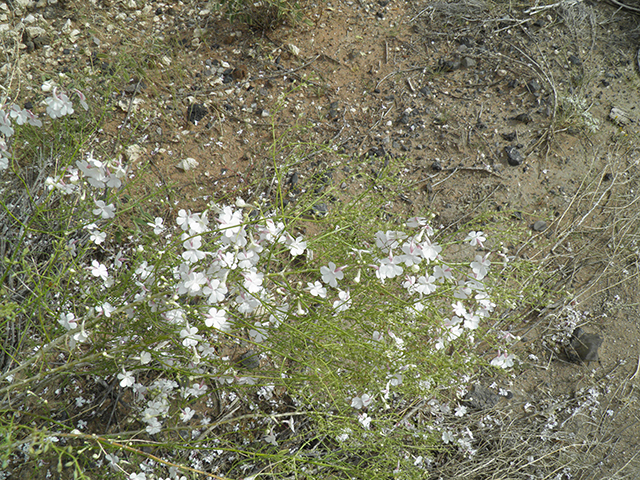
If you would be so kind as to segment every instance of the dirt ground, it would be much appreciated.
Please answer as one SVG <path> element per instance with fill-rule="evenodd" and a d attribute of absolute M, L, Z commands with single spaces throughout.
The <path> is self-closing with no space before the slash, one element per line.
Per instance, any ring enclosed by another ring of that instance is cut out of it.
<path fill-rule="evenodd" d="M 170 186 L 165 202 L 153 205 L 154 214 L 167 216 L 179 208 L 199 209 L 213 198 L 262 198 L 274 202 L 277 183 L 304 190 L 321 176 L 348 196 L 367 188 L 363 175 L 381 171 L 391 160 L 402 164 L 397 202 L 384 208 L 407 215 L 433 210 L 437 224 L 451 228 L 481 209 L 517 211 L 513 222 L 528 226 L 543 220 L 522 245 L 508 245 L 510 255 L 526 256 L 553 270 L 554 288 L 568 292 L 553 305 L 543 305 L 520 330 L 520 359 L 526 367 L 505 386 L 515 394 L 507 409 L 516 418 L 546 422 L 555 417 L 558 450 L 587 459 L 591 467 L 578 478 L 637 478 L 640 473 L 638 398 L 640 354 L 637 223 L 639 87 L 637 49 L 640 44 L 639 17 L 631 10 L 602 1 L 561 1 L 550 5 L 476 0 L 444 1 L 330 1 L 307 6 L 302 24 L 279 26 L 267 32 L 228 22 L 207 2 L 98 2 L 81 6 L 70 0 L 43 7 L 21 2 L 3 9 L 4 22 L 12 25 L 32 14 L 34 21 L 24 20 L 20 63 L 25 101 L 39 101 L 38 83 L 52 77 L 60 83 L 81 73 L 93 79 L 117 73 L 123 80 L 108 101 L 117 114 L 95 142 L 123 154 L 133 172 L 139 169 L 144 191 Z M 562 345 L 575 325 L 604 338 L 598 361 L 585 365 L 568 362 Z"/>

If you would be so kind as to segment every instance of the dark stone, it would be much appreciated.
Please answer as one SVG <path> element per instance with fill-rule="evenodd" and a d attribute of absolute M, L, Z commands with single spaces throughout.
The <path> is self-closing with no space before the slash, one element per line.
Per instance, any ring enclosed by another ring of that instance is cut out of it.
<path fill-rule="evenodd" d="M 237 364 L 246 369 L 251 370 L 258 368 L 260 365 L 259 354 L 252 350 L 249 350 L 241 355 L 240 359 Z"/>
<path fill-rule="evenodd" d="M 501 136 L 507 141 L 511 142 L 515 140 L 517 136 L 516 132 L 513 132 L 509 133 L 502 133 Z"/>
<path fill-rule="evenodd" d="M 514 166 L 518 166 L 523 163 L 524 159 L 523 155 L 519 152 L 517 148 L 513 146 L 504 147 L 505 152 L 507 155 L 507 160 L 509 165 Z"/>
<path fill-rule="evenodd" d="M 423 86 L 419 91 L 422 95 L 426 96 L 430 96 L 432 92 L 431 91 L 428 86 Z"/>
<path fill-rule="evenodd" d="M 438 160 L 436 160 L 432 163 L 431 167 L 434 171 L 439 172 L 443 170 L 443 168 L 441 164 Z"/>
<path fill-rule="evenodd" d="M 187 114 L 187 118 L 191 123 L 196 124 L 205 117 L 208 113 L 208 109 L 202 104 L 192 104 L 188 107 Z"/>
<path fill-rule="evenodd" d="M 471 392 L 468 392 L 463 399 L 464 404 L 476 410 L 483 410 L 493 408 L 502 399 L 510 399 L 514 395 L 510 392 L 504 396 L 498 394 L 489 389 L 478 384 L 476 384 Z"/>
<path fill-rule="evenodd" d="M 527 124 L 532 122 L 532 118 L 530 114 L 526 113 L 521 113 L 510 119 L 513 120 Z"/>
<path fill-rule="evenodd" d="M 459 69 L 461 64 L 459 60 L 447 60 L 441 59 L 439 62 L 439 66 L 442 71 L 447 72 L 451 72 L 455 70 Z"/>
<path fill-rule="evenodd" d="M 613 179 L 613 175 L 611 173 L 607 173 L 603 176 L 603 180 L 606 181 L 611 181 Z"/>
<path fill-rule="evenodd" d="M 581 66 L 582 64 L 582 62 L 580 58 L 574 55 L 570 55 L 568 58 L 569 62 L 577 66 Z"/>
<path fill-rule="evenodd" d="M 599 361 L 598 354 L 598 350 L 604 340 L 599 336 L 595 334 L 586 333 L 579 327 L 573 331 L 569 351 L 567 352 L 570 360 L 575 363 L 589 363 L 593 361 Z"/>
<path fill-rule="evenodd" d="M 530 93 L 534 94 L 538 93 L 541 89 L 541 87 L 539 83 L 536 79 L 532 79 L 527 83 L 526 87 L 527 89 Z"/>
<path fill-rule="evenodd" d="M 327 215 L 328 213 L 328 209 L 326 204 L 322 203 L 319 203 L 312 206 L 311 210 L 314 216 L 323 217 Z"/>

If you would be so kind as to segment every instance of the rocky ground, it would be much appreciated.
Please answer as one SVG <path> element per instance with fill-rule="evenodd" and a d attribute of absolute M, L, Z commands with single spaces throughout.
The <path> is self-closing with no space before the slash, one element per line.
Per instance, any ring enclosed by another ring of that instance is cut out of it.
<path fill-rule="evenodd" d="M 45 96 L 40 87 L 46 80 L 83 89 L 91 102 L 104 102 L 112 116 L 95 138 L 95 147 L 122 154 L 133 171 L 139 170 L 146 193 L 167 186 L 167 203 L 154 204 L 155 214 L 187 205 L 196 210 L 213 198 L 258 197 L 280 202 L 296 201 L 296 193 L 332 184 L 346 197 L 356 195 L 391 164 L 398 166 L 396 183 L 397 201 L 381 207 L 390 215 L 435 212 L 436 222 L 450 229 L 479 211 L 514 210 L 514 224 L 530 227 L 531 237 L 508 247 L 510 255 L 525 255 L 554 271 L 554 284 L 569 293 L 554 305 L 542 305 L 516 333 L 522 335 L 521 356 L 527 367 L 508 387 L 514 397 L 504 404 L 504 414 L 521 433 L 538 424 L 535 435 L 549 435 L 561 455 L 583 457 L 587 468 L 576 478 L 636 478 L 639 468 L 637 396 L 639 356 L 637 234 L 635 224 L 638 153 L 638 18 L 630 9 L 600 1 L 567 1 L 531 6 L 531 2 L 449 1 L 328 1 L 306 6 L 303 22 L 264 31 L 224 20 L 213 4 L 202 1 L 166 2 L 147 1 L 39 2 L 18 0 L 0 4 L 0 34 L 5 54 L 0 69 L 6 92 L 36 106 Z M 563 346 L 574 326 L 604 339 L 597 359 L 586 365 L 571 362 Z M 117 79 L 109 98 L 96 98 L 97 84 Z M 314 205 L 317 214 L 340 206 L 340 197 Z M 286 185 L 287 196 L 278 198 L 276 185 Z"/>

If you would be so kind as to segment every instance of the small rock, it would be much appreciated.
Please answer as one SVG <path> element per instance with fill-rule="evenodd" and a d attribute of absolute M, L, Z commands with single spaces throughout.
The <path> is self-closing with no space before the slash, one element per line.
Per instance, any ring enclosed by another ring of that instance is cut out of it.
<path fill-rule="evenodd" d="M 547 225 L 545 221 L 541 220 L 537 220 L 532 226 L 532 228 L 534 231 L 541 232 L 545 231 L 547 229 Z"/>
<path fill-rule="evenodd" d="M 419 89 L 419 91 L 422 95 L 426 96 L 430 96 L 432 92 L 431 91 L 428 86 L 423 86 L 423 87 Z"/>
<path fill-rule="evenodd" d="M 507 156 L 507 160 L 509 165 L 514 166 L 518 166 L 522 164 L 524 160 L 523 155 L 519 152 L 517 148 L 513 146 L 504 147 L 505 152 Z"/>
<path fill-rule="evenodd" d="M 504 396 L 498 394 L 489 389 L 478 384 L 476 384 L 471 392 L 469 392 L 464 396 L 463 402 L 470 407 L 479 410 L 483 410 L 492 408 L 503 398 L 509 399 L 514 396 L 510 392 Z"/>
<path fill-rule="evenodd" d="M 323 217 L 327 215 L 328 213 L 328 209 L 326 204 L 324 203 L 319 203 L 312 206 L 311 210 L 314 216 Z"/>
<path fill-rule="evenodd" d="M 184 159 L 176 165 L 176 168 L 184 172 L 191 170 L 199 165 L 198 161 L 195 159 L 190 157 L 185 159 Z"/>
<path fill-rule="evenodd" d="M 187 112 L 187 117 L 189 121 L 195 125 L 201 120 L 208 114 L 208 109 L 202 104 L 197 103 L 189 105 Z"/>
<path fill-rule="evenodd" d="M 451 72 L 460 68 L 461 62 L 458 60 L 447 60 L 441 59 L 439 62 L 439 66 L 442 71 L 447 72 Z"/>
<path fill-rule="evenodd" d="M 461 62 L 462 67 L 467 68 L 471 68 L 476 66 L 477 64 L 476 62 L 473 58 L 469 57 L 464 57 Z"/>
<path fill-rule="evenodd" d="M 579 327 L 574 330 L 570 344 L 571 348 L 568 354 L 570 360 L 575 363 L 588 363 L 594 361 L 598 361 L 598 350 L 604 340 L 599 336 L 595 334 L 586 333 Z"/>
<path fill-rule="evenodd" d="M 568 61 L 573 64 L 577 66 L 581 66 L 582 64 L 582 62 L 580 58 L 574 55 L 570 55 L 568 58 Z"/>
<path fill-rule="evenodd" d="M 438 160 L 436 160 L 432 163 L 431 167 L 434 171 L 438 172 L 443 170 L 443 168 L 441 164 Z"/>
<path fill-rule="evenodd" d="M 259 354 L 252 350 L 249 350 L 241 355 L 239 360 L 237 363 L 242 367 L 246 369 L 251 370 L 258 368 L 260 364 Z"/>
<path fill-rule="evenodd" d="M 609 119 L 615 123 L 620 126 L 627 126 L 631 121 L 629 115 L 624 111 L 616 107 L 612 107 L 612 108 L 609 114 Z"/>
<path fill-rule="evenodd" d="M 539 83 L 536 79 L 531 79 L 526 85 L 527 90 L 531 93 L 534 94 L 538 93 L 541 89 L 541 87 Z"/>
<path fill-rule="evenodd" d="M 526 113 L 523 113 L 519 114 L 514 117 L 510 118 L 510 120 L 513 120 L 521 122 L 527 124 L 532 122 L 532 118 L 530 114 Z"/>

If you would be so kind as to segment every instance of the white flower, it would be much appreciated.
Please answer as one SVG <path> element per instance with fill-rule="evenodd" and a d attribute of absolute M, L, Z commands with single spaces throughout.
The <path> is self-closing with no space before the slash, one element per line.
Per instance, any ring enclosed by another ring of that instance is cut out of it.
<path fill-rule="evenodd" d="M 74 314 L 70 312 L 71 313 L 64 314 L 66 313 L 61 313 L 58 321 L 64 328 L 68 330 L 72 330 L 76 328 L 77 326 L 77 321 L 75 318 Z"/>
<path fill-rule="evenodd" d="M 420 227 L 425 226 L 427 225 L 428 221 L 426 218 L 417 216 L 415 217 L 409 218 L 406 223 L 407 226 L 411 228 L 416 228 Z"/>
<path fill-rule="evenodd" d="M 194 416 L 195 413 L 196 412 L 189 407 L 186 407 L 185 409 L 181 411 L 180 417 L 182 421 L 186 423 L 187 422 Z"/>
<path fill-rule="evenodd" d="M 147 225 L 153 228 L 154 234 L 158 235 L 164 231 L 166 227 L 163 224 L 163 219 L 160 217 L 156 217 L 153 223 L 147 223 Z"/>
<path fill-rule="evenodd" d="M 398 231 L 389 231 L 385 232 L 379 231 L 375 234 L 376 239 L 376 243 L 377 247 L 385 253 L 393 249 L 397 249 L 399 246 L 399 242 L 408 237 L 405 233 Z"/>
<path fill-rule="evenodd" d="M 100 200 L 94 201 L 97 208 L 92 211 L 94 215 L 101 216 L 102 219 L 109 219 L 115 217 L 115 206 L 112 204 L 107 205 L 104 201 Z"/>
<path fill-rule="evenodd" d="M 436 243 L 432 243 L 429 239 L 425 239 L 420 245 L 422 252 L 423 257 L 429 262 L 437 260 L 442 249 L 443 248 Z"/>
<path fill-rule="evenodd" d="M 327 291 L 325 287 L 318 281 L 317 281 L 313 283 L 313 284 L 309 282 L 306 284 L 308 285 L 307 289 L 312 296 L 318 296 L 322 298 L 326 298 L 327 294 Z"/>
<path fill-rule="evenodd" d="M 491 361 L 491 365 L 505 369 L 512 367 L 514 363 L 515 356 L 512 354 L 508 354 L 505 352 L 501 353 Z"/>
<path fill-rule="evenodd" d="M 210 308 L 205 316 L 205 325 L 219 330 L 225 331 L 229 330 L 230 326 L 227 322 L 226 312 L 222 309 Z"/>
<path fill-rule="evenodd" d="M 366 414 L 368 413 L 362 413 L 358 415 L 358 420 L 365 429 L 370 429 L 371 420 L 373 419 Z"/>
<path fill-rule="evenodd" d="M 455 439 L 455 438 L 452 432 L 448 430 L 446 430 L 442 432 L 442 439 L 445 444 L 452 443 Z"/>
<path fill-rule="evenodd" d="M 362 409 L 360 408 L 367 407 L 372 401 L 372 397 L 369 395 L 365 393 L 360 397 L 354 397 L 351 402 L 351 407 L 358 409 Z"/>
<path fill-rule="evenodd" d="M 247 290 L 251 293 L 258 293 L 263 289 L 262 285 L 264 274 L 254 269 L 252 269 L 242 274 L 244 278 L 244 285 Z"/>
<path fill-rule="evenodd" d="M 479 255 L 475 256 L 475 261 L 470 264 L 470 265 L 477 281 L 481 280 L 487 275 L 489 267 L 490 267 L 491 263 L 488 258 L 491 253 L 486 253 L 488 254 L 483 257 Z"/>
<path fill-rule="evenodd" d="M 343 280 L 344 274 L 342 271 L 345 267 L 338 268 L 333 262 L 329 262 L 328 266 L 324 266 L 320 268 L 320 272 L 322 276 L 322 280 L 324 283 L 336 288 L 338 287 L 337 280 Z"/>
<path fill-rule="evenodd" d="M 63 93 L 57 94 L 57 87 L 54 87 L 53 92 L 53 96 L 46 99 L 45 102 L 48 106 L 46 110 L 50 117 L 54 119 L 70 114 L 74 113 L 72 105 L 68 97 Z"/>
<path fill-rule="evenodd" d="M 188 324 L 185 328 L 180 331 L 180 335 L 183 340 L 182 343 L 185 347 L 197 346 L 198 342 L 203 338 L 199 335 L 197 335 L 198 329 L 197 327 L 190 327 Z"/>
<path fill-rule="evenodd" d="M 339 290 L 339 300 L 334 301 L 333 307 L 336 313 L 348 310 L 351 306 L 352 302 L 349 291 L 345 291 Z"/>
<path fill-rule="evenodd" d="M 288 233 L 285 238 L 285 243 L 293 257 L 304 254 L 308 244 L 304 241 L 302 236 L 298 236 L 297 239 L 293 239 Z"/>
<path fill-rule="evenodd" d="M 146 480 L 146 474 L 144 473 L 131 473 L 129 476 L 129 480 Z M 150 432 L 148 433 L 156 433 L 160 431 L 159 427 L 157 430 L 158 431 Z M 147 431 L 149 431 L 149 427 L 147 427 Z"/>
<path fill-rule="evenodd" d="M 471 231 L 467 236 L 464 241 L 469 243 L 472 246 L 478 246 L 482 248 L 484 247 L 483 242 L 486 241 L 486 237 L 484 236 L 484 232 L 480 231 Z"/>
<path fill-rule="evenodd" d="M 101 264 L 97 260 L 93 260 L 92 262 L 92 266 L 90 267 L 90 271 L 93 276 L 98 277 L 103 279 L 103 281 L 106 281 L 108 277 L 108 271 L 105 265 Z"/>
<path fill-rule="evenodd" d="M 467 411 L 467 407 L 463 405 L 459 405 L 456 409 L 455 412 L 455 416 L 460 417 L 464 416 L 465 415 Z"/>
<path fill-rule="evenodd" d="M 417 281 L 413 289 L 422 295 L 428 295 L 434 292 L 437 288 L 435 284 L 435 277 L 431 276 L 421 276 L 417 278 Z"/>
<path fill-rule="evenodd" d="M 121 373 L 118 374 L 117 377 L 120 381 L 120 386 L 123 388 L 130 387 L 128 386 L 133 386 L 135 382 L 135 379 L 132 373 L 128 372 L 123 368 Z"/>
<path fill-rule="evenodd" d="M 202 244 L 202 240 L 200 235 L 196 235 L 198 236 L 188 238 L 183 242 L 183 246 L 185 250 L 182 254 L 182 258 L 188 263 L 195 263 L 202 259 L 206 257 L 205 253 L 199 250 Z"/>

